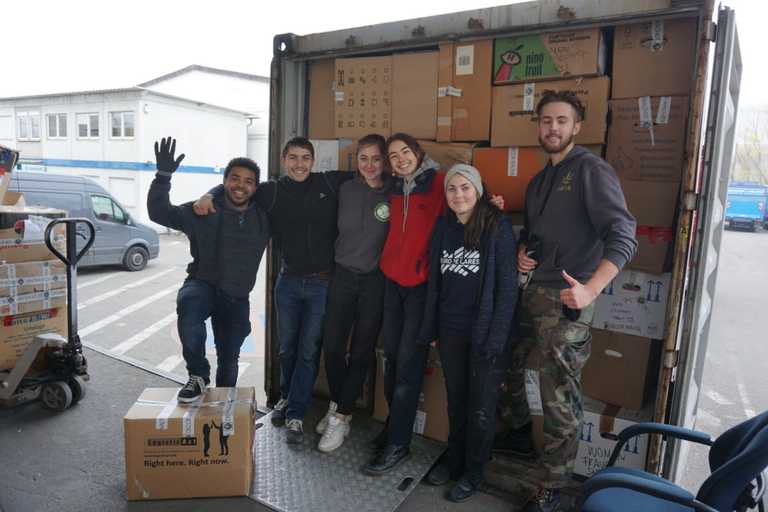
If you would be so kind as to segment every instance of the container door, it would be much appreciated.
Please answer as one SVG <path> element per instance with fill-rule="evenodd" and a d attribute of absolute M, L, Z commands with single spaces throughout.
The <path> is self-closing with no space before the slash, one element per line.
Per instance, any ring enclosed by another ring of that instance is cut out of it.
<path fill-rule="evenodd" d="M 736 120 L 742 65 L 733 9 L 721 8 L 718 16 L 717 37 L 705 136 L 694 241 L 691 257 L 688 292 L 685 299 L 679 362 L 676 375 L 670 423 L 692 428 L 695 422 L 707 348 L 713 300 L 715 294 L 729 178 L 734 157 Z M 677 481 L 685 468 L 685 443 L 673 443 L 666 473 Z"/>

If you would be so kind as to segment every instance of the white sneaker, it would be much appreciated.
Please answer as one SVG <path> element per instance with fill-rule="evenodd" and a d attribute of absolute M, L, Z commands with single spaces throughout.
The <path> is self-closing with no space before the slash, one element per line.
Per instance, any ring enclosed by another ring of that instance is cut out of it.
<path fill-rule="evenodd" d="M 324 434 L 328 424 L 329 418 L 336 412 L 338 405 L 336 402 L 330 400 L 328 410 L 324 416 L 316 426 L 316 433 L 321 435 Z"/>
<path fill-rule="evenodd" d="M 318 449 L 323 452 L 331 452 L 337 449 L 343 444 L 344 440 L 349 434 L 351 429 L 350 425 L 351 415 L 344 416 L 342 415 L 334 414 L 329 417 L 327 427 L 318 444 Z"/>

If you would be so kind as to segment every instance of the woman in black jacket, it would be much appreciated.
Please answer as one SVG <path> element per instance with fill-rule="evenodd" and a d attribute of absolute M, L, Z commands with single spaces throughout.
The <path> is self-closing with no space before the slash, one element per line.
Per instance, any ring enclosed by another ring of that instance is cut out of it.
<path fill-rule="evenodd" d="M 490 201 L 490 196 L 484 188 L 478 170 L 471 166 L 459 163 L 447 173 L 445 180 L 446 199 L 449 210 L 437 223 L 432 237 L 430 253 L 431 260 L 425 316 L 419 338 L 423 344 L 437 339 L 448 394 L 449 438 L 447 451 L 428 476 L 428 483 L 441 485 L 452 479 L 458 480 L 448 493 L 448 499 L 458 502 L 466 500 L 474 494 L 482 480 L 484 466 L 490 455 L 495 426 L 495 411 L 499 388 L 509 363 L 510 343 L 516 333 L 514 315 L 518 291 L 516 268 L 516 239 L 510 222 Z"/>

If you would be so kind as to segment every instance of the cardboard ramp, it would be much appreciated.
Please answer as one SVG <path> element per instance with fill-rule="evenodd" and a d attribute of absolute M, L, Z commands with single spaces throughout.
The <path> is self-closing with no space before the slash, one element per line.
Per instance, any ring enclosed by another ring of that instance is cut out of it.
<path fill-rule="evenodd" d="M 255 470 L 251 498 L 279 512 L 297 512 L 311 510 L 326 510 L 364 512 L 390 512 L 395 510 L 415 488 L 445 448 L 418 435 L 413 438 L 410 458 L 387 475 L 376 477 L 365 475 L 361 470 L 374 454 L 368 443 L 381 430 L 381 424 L 366 416 L 355 416 L 352 421 L 352 429 L 343 446 L 328 455 L 316 449 L 320 437 L 313 429 L 325 411 L 316 406 L 304 421 L 305 433 L 303 446 L 289 445 L 285 442 L 285 429 L 272 426 L 270 414 L 258 419 L 254 443 Z"/>

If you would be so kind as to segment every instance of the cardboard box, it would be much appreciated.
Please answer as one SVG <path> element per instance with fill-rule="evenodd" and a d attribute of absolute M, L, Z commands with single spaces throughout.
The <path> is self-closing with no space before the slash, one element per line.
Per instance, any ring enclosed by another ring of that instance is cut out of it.
<path fill-rule="evenodd" d="M 359 138 L 370 133 L 378 133 L 386 137 L 391 134 L 392 56 L 379 57 L 336 59 L 335 64 L 336 81 L 335 98 L 335 138 Z"/>
<path fill-rule="evenodd" d="M 537 173 L 544 169 L 549 159 L 549 155 L 539 147 L 499 147 L 495 148 L 475 148 L 473 154 L 473 164 L 480 172 L 483 180 L 492 194 L 499 194 L 504 197 L 505 205 L 505 210 L 520 211 L 524 209 L 524 198 L 528 184 Z M 586 146 L 587 149 L 598 155 L 602 155 L 602 146 Z"/>
<path fill-rule="evenodd" d="M 436 135 L 438 72 L 438 52 L 401 53 L 393 55 L 392 112 L 392 132 L 402 132 L 407 133 L 418 139 L 435 139 Z"/>
<path fill-rule="evenodd" d="M 597 299 L 592 327 L 649 338 L 664 339 L 667 302 L 670 289 L 671 274 L 654 275 L 632 270 L 622 270 Z"/>
<path fill-rule="evenodd" d="M 604 144 L 605 138 L 609 88 L 610 82 L 609 77 L 598 77 L 594 78 L 579 78 L 493 87 L 493 113 L 491 135 L 491 145 L 495 147 L 502 146 L 539 146 L 538 133 L 538 118 L 534 112 L 544 90 L 573 90 L 584 104 L 586 115 L 582 122 L 581 131 L 576 137 L 576 143 L 584 145 L 595 144 Z"/>
<path fill-rule="evenodd" d="M 660 341 L 597 329 L 592 329 L 592 341 L 591 354 L 582 372 L 583 394 L 606 403 L 632 409 L 642 409 L 650 388 L 652 388 L 658 372 Z"/>
<path fill-rule="evenodd" d="M 23 195 L 16 193 L 7 193 L 4 200 L 12 204 L 0 205 L 0 263 L 14 263 L 55 259 L 54 255 L 49 251 L 44 242 L 45 228 L 51 219 L 65 216 L 67 212 L 50 208 L 24 206 Z M 63 253 L 65 249 L 65 225 L 58 225 L 55 231 L 54 240 L 58 249 Z"/>
<path fill-rule="evenodd" d="M 309 119 L 308 134 L 310 139 L 335 139 L 335 98 L 334 93 L 335 59 L 326 59 L 311 62 L 308 66 L 309 86 Z"/>
<path fill-rule="evenodd" d="M 472 164 L 473 160 L 473 152 L 475 145 L 468 143 L 441 143 L 430 141 L 420 140 L 419 144 L 429 157 L 436 161 L 440 166 L 440 170 L 447 172 L 452 166 L 458 163 Z"/>
<path fill-rule="evenodd" d="M 418 407 L 414 423 L 413 432 L 441 442 L 447 442 L 449 430 L 447 411 L 447 394 L 442 370 L 440 366 L 438 350 L 434 348 L 430 348 L 429 356 Z M 384 394 L 384 371 L 386 359 L 382 350 L 377 350 L 377 368 L 374 405 L 374 419 L 383 422 L 387 419 L 389 412 L 388 404 Z"/>
<path fill-rule="evenodd" d="M 647 96 L 688 95 L 692 89 L 698 25 L 695 17 L 686 19 L 660 20 L 616 27 L 614 38 L 613 67 L 613 88 L 612 95 L 613 99 Z"/>
<path fill-rule="evenodd" d="M 19 156 L 18 152 L 0 145 L 0 201 L 2 201 L 7 190 L 10 184 L 11 174 L 14 170 L 17 161 Z"/>
<path fill-rule="evenodd" d="M 57 309 L 51 309 L 30 313 L 0 317 L 0 365 L 0 371 L 12 368 L 36 336 L 40 334 L 51 333 L 59 334 L 67 338 L 67 318 L 66 309 L 62 307 Z"/>
<path fill-rule="evenodd" d="M 652 417 L 652 410 L 633 411 L 605 404 L 585 398 L 584 403 L 584 413 L 580 440 L 574 468 L 574 474 L 589 477 L 606 466 L 615 446 L 618 433 L 630 426 L 645 421 L 650 421 Z M 645 467 L 650 436 L 642 435 L 633 438 L 624 447 L 616 462 L 616 466 L 643 470 Z"/>
<path fill-rule="evenodd" d="M 57 260 L 42 261 L 11 264 L 0 264 L 0 299 L 4 297 L 13 297 L 17 295 L 62 288 L 66 287 L 66 268 L 63 263 Z"/>
<path fill-rule="evenodd" d="M 124 419 L 127 496 L 129 500 L 229 496 L 249 496 L 254 471 L 252 450 L 255 428 L 256 402 L 254 388 L 210 388 L 197 404 L 178 404 L 176 397 L 179 388 L 147 388 L 126 414 Z"/>
<path fill-rule="evenodd" d="M 652 404 L 648 409 L 639 411 L 622 409 L 617 406 L 604 404 L 584 396 L 583 418 L 574 470 L 575 474 L 587 477 L 604 468 L 616 443 L 616 435 L 625 428 L 641 421 L 649 421 L 652 417 Z M 541 454 L 544 440 L 543 404 L 541 394 L 536 351 L 532 351 L 527 363 L 525 374 L 526 395 L 532 420 L 532 435 L 535 449 Z M 616 465 L 622 467 L 644 469 L 648 444 L 648 436 L 640 436 L 635 438 L 624 447 Z"/>
<path fill-rule="evenodd" d="M 356 141 L 345 139 L 341 139 L 339 142 L 339 170 L 353 171 L 357 171 L 357 146 Z M 386 156 L 384 156 L 385 160 Z"/>
<path fill-rule="evenodd" d="M 622 180 L 622 187 L 629 210 L 637 220 L 636 238 L 638 242 L 638 249 L 636 255 L 628 264 L 626 268 L 640 270 L 653 274 L 659 274 L 669 270 L 671 250 L 674 245 L 674 233 L 675 217 L 679 196 L 680 183 L 674 182 L 667 182 Z"/>
<path fill-rule="evenodd" d="M 446 142 L 451 141 L 452 135 L 452 123 L 453 95 L 448 93 L 449 91 L 453 92 L 454 47 L 454 43 L 442 43 L 439 45 L 438 60 L 438 86 L 436 140 L 439 142 Z"/>
<path fill-rule="evenodd" d="M 621 179 L 680 182 L 682 178 L 689 104 L 688 97 L 682 96 L 661 98 L 657 97 L 652 98 L 646 97 L 611 101 L 611 125 L 608 131 L 608 139 L 606 159 L 615 169 Z"/>
<path fill-rule="evenodd" d="M 453 51 L 454 57 L 452 90 L 445 92 L 454 95 L 452 100 L 451 121 L 452 125 L 451 136 L 451 141 L 484 141 L 489 139 L 490 131 L 492 93 L 491 78 L 492 71 L 493 40 L 485 40 L 472 43 L 456 43 Z"/>
<path fill-rule="evenodd" d="M 599 28 L 583 30 L 571 30 L 541 34 L 532 34 L 515 37 L 496 39 L 494 43 L 494 84 L 502 84 L 551 78 L 561 78 L 567 76 L 603 75 L 605 67 L 605 45 Z"/>

